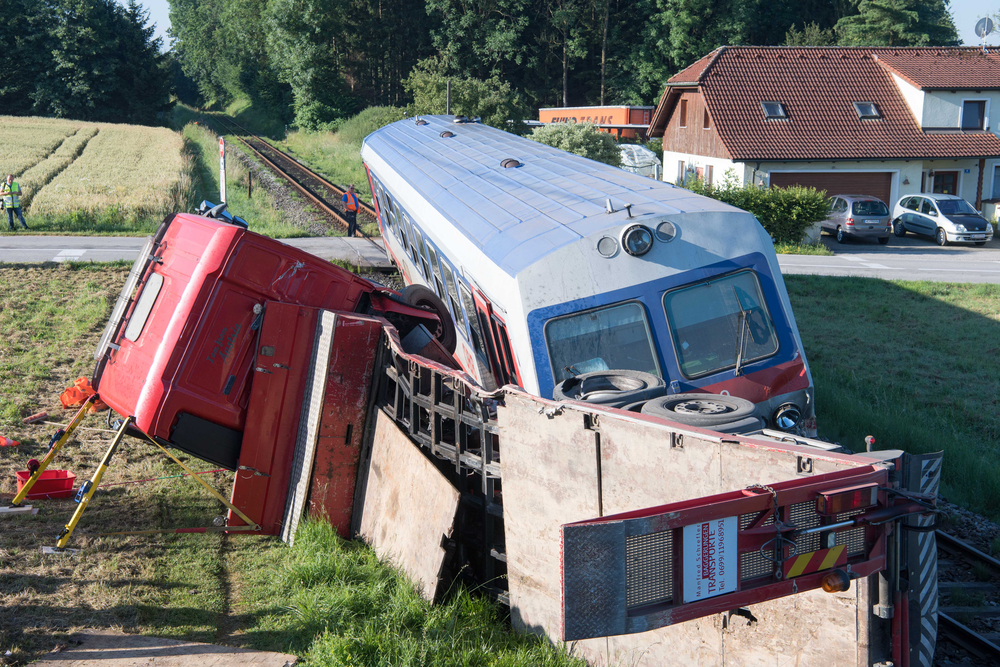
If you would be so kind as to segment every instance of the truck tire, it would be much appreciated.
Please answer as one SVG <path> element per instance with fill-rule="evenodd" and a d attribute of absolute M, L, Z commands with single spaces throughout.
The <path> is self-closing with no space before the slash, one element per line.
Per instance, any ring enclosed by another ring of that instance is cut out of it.
<path fill-rule="evenodd" d="M 457 341 L 455 325 L 449 310 L 442 300 L 430 289 L 420 284 L 413 284 L 404 288 L 401 294 L 402 300 L 407 304 L 431 311 L 439 318 L 441 326 L 435 337 L 450 354 L 455 352 Z"/>
<path fill-rule="evenodd" d="M 741 421 L 755 416 L 756 407 L 752 402 L 738 397 L 704 393 L 685 393 L 661 397 L 647 402 L 642 409 L 643 414 L 655 416 L 686 425 L 710 428 Z"/>
<path fill-rule="evenodd" d="M 649 373 L 630 370 L 610 370 L 582 374 L 565 380 L 555 386 L 553 393 L 554 400 L 573 400 L 620 408 L 641 401 L 663 395 L 667 391 L 663 379 Z"/>

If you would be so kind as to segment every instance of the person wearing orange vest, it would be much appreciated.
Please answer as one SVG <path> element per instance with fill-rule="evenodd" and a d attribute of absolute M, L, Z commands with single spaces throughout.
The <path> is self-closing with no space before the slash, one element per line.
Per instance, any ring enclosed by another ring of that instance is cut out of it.
<path fill-rule="evenodd" d="M 10 231 L 15 231 L 14 219 L 15 215 L 20 220 L 21 224 L 24 229 L 28 228 L 22 213 L 20 203 L 21 188 L 17 182 L 15 182 L 12 174 L 8 174 L 0 190 L 3 206 L 7 210 Z"/>
<path fill-rule="evenodd" d="M 348 237 L 352 237 L 355 235 L 357 214 L 359 207 L 359 202 L 355 192 L 354 184 L 348 186 L 347 192 L 343 195 L 342 200 L 345 203 L 346 217 L 348 224 Z"/>

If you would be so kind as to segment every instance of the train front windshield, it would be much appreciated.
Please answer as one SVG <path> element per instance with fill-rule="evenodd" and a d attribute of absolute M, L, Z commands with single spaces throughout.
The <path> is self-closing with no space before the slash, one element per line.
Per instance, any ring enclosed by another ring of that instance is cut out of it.
<path fill-rule="evenodd" d="M 573 314 L 550 320 L 545 327 L 545 336 L 556 382 L 584 373 L 614 369 L 623 369 L 643 371 L 662 377 L 650 329 L 643 306 L 637 302 L 627 302 L 602 308 Z"/>
<path fill-rule="evenodd" d="M 690 380 L 736 366 L 738 356 L 743 364 L 771 356 L 778 351 L 778 342 L 770 314 L 756 278 L 752 272 L 746 271 L 670 291 L 662 297 L 681 371 Z"/>

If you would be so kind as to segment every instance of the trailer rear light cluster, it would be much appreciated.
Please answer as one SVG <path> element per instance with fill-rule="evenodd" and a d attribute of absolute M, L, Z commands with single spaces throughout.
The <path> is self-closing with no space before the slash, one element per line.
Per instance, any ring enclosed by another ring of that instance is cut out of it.
<path fill-rule="evenodd" d="M 816 504 L 817 513 L 826 516 L 832 516 L 875 506 L 877 504 L 878 484 L 866 484 L 848 488 L 822 492 L 817 495 Z"/>

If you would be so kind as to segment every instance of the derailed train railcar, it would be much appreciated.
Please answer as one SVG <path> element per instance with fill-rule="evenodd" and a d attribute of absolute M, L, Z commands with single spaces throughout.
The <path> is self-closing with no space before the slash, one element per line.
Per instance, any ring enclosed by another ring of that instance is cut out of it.
<path fill-rule="evenodd" d="M 486 387 L 514 384 L 542 397 L 583 398 L 618 406 L 641 401 L 657 395 L 712 393 L 718 400 L 674 404 L 661 400 L 661 416 L 694 425 L 743 427 L 737 433 L 765 426 L 806 435 L 815 435 L 813 388 L 809 368 L 770 237 L 752 214 L 674 186 L 645 178 L 459 117 L 427 116 L 394 122 L 366 138 L 361 152 L 371 180 L 385 245 L 407 283 L 427 285 L 447 304 L 458 330 L 456 356 L 464 369 Z M 726 395 L 752 401 L 752 416 L 732 407 Z"/>

